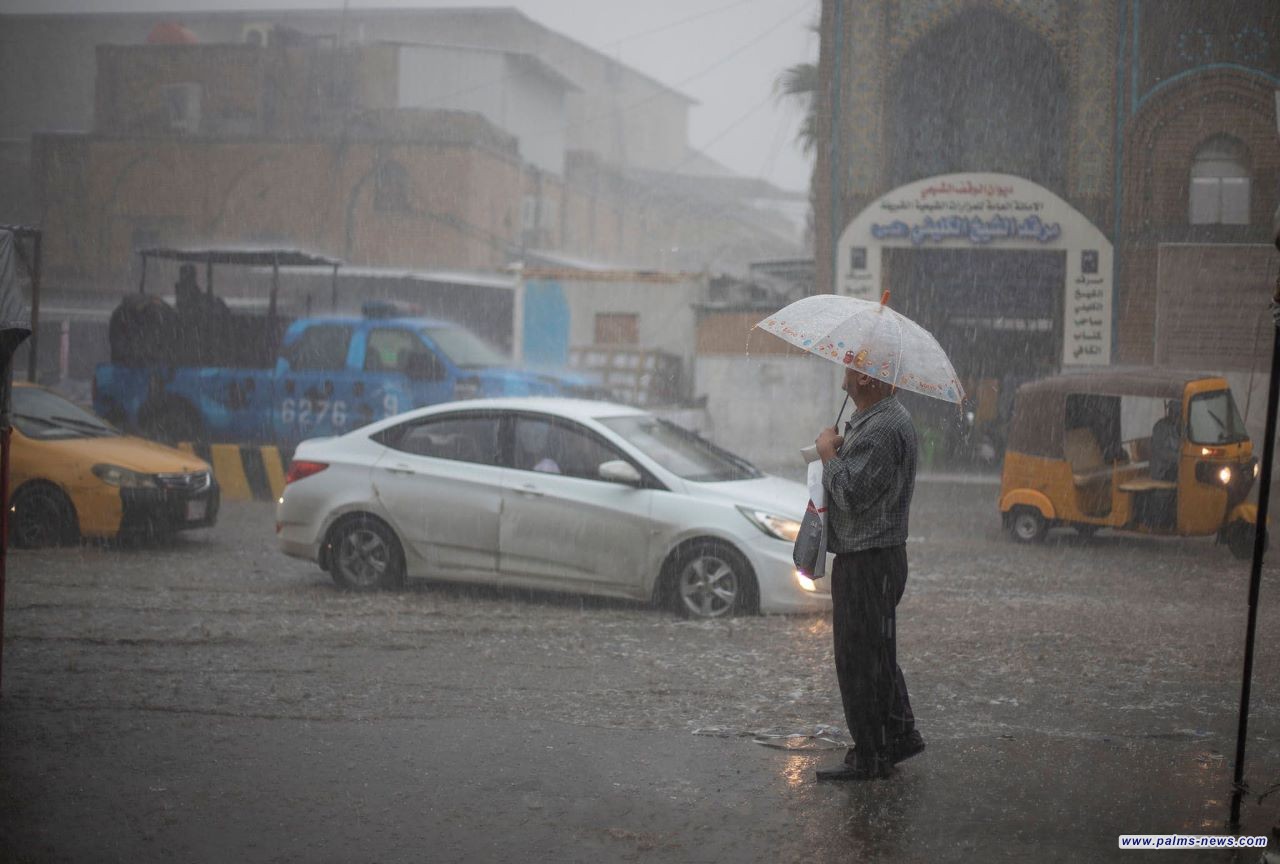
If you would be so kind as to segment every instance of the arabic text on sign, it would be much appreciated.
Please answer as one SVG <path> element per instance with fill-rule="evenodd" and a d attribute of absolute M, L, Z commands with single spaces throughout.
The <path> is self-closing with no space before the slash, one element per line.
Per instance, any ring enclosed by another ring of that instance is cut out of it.
<path fill-rule="evenodd" d="M 965 195 L 995 197 L 1007 197 L 1014 191 L 1012 186 L 987 183 L 977 183 L 967 180 L 961 183 L 953 183 L 949 181 L 926 187 L 920 193 L 921 198 L 927 198 L 942 195 Z"/>
<path fill-rule="evenodd" d="M 1045 223 L 1037 216 L 1033 215 L 1021 220 L 997 215 L 988 220 L 970 216 L 926 217 L 920 222 L 910 225 L 900 219 L 888 224 L 873 223 L 870 228 L 871 237 L 879 240 L 892 239 L 907 239 L 916 246 L 956 239 L 965 240 L 975 245 L 985 245 L 998 240 L 1008 240 L 1047 243 L 1057 239 L 1061 234 L 1060 223 Z"/>

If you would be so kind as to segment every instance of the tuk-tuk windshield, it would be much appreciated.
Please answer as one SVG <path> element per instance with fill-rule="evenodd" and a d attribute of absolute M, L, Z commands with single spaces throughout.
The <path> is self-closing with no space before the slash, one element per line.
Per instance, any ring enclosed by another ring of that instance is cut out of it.
<path fill-rule="evenodd" d="M 1196 395 L 1191 399 L 1189 407 L 1188 438 L 1191 442 L 1197 444 L 1222 444 L 1235 443 L 1246 440 L 1248 435 L 1229 389 Z"/>

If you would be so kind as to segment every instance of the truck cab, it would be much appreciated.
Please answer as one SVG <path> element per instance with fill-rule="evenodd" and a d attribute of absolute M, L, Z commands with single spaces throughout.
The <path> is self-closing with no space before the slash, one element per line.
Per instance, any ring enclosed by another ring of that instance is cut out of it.
<path fill-rule="evenodd" d="M 334 435 L 413 408 L 472 397 L 542 395 L 597 396 L 588 378 L 563 373 L 543 374 L 512 368 L 510 358 L 456 322 L 410 315 L 394 302 L 366 301 L 359 315 L 309 316 L 290 321 L 276 310 L 281 267 L 332 268 L 336 306 L 338 260 L 292 249 L 153 249 L 140 250 L 143 277 L 138 294 L 125 298 L 112 316 L 110 331 L 112 362 L 97 366 L 94 379 L 94 410 L 116 424 L 159 441 L 280 445 L 287 450 L 305 438 Z M 214 264 L 271 268 L 272 279 L 266 315 L 233 314 L 213 293 Z M 145 291 L 148 260 L 181 263 L 174 306 Z M 197 284 L 196 264 L 206 265 L 204 289 Z"/>
<path fill-rule="evenodd" d="M 504 395 L 587 395 L 589 382 L 565 375 L 543 375 L 510 368 L 510 358 L 457 324 L 430 318 L 365 315 L 300 319 L 286 331 L 275 371 L 277 403 L 274 410 L 278 439 L 293 442 L 311 437 L 340 434 L 371 422 L 414 408 L 460 399 Z"/>

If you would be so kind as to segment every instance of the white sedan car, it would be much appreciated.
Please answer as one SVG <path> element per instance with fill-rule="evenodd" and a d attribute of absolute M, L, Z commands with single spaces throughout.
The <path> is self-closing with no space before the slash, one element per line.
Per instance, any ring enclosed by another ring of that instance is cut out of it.
<path fill-rule="evenodd" d="M 354 590 L 394 589 L 410 576 L 632 598 L 667 605 L 692 618 L 714 618 L 739 613 L 817 611 L 831 606 L 826 580 L 815 583 L 795 571 L 791 547 L 808 500 L 804 485 L 763 474 L 750 464 L 680 427 L 635 408 L 602 402 L 537 398 L 462 401 L 411 411 L 336 437 L 303 441 L 295 454 L 278 508 L 277 533 L 284 553 L 316 561 L 343 587 Z"/>

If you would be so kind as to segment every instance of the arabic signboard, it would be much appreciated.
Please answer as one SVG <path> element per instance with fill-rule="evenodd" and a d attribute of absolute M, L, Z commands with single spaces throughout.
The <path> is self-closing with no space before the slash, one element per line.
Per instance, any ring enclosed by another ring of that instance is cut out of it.
<path fill-rule="evenodd" d="M 1000 174 L 959 174 L 927 178 L 898 188 L 874 201 L 845 228 L 838 245 L 837 292 L 875 300 L 886 286 L 881 285 L 881 248 L 977 248 L 1038 250 L 1066 252 L 1066 280 L 1063 293 L 1063 366 L 1109 365 L 1111 354 L 1112 304 L 1112 245 L 1097 227 L 1071 205 L 1043 187 L 1022 178 Z"/>

